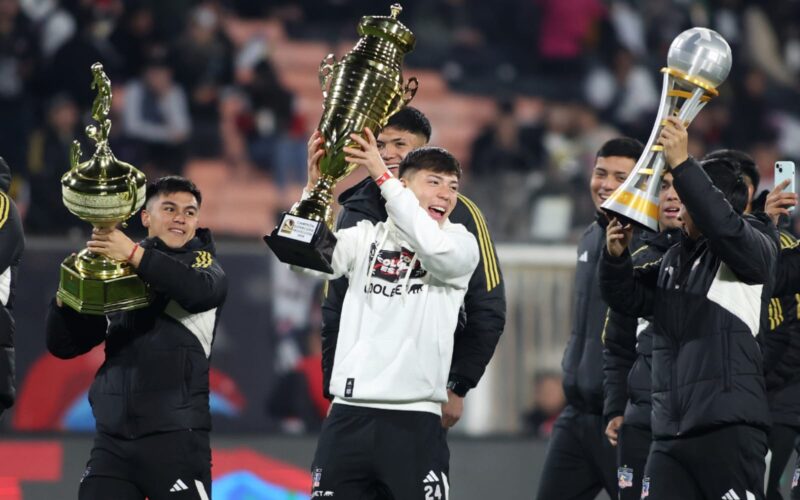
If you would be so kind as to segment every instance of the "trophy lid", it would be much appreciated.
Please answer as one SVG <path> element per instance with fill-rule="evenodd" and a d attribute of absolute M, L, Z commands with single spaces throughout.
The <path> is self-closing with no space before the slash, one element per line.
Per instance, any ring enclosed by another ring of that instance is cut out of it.
<path fill-rule="evenodd" d="M 388 16 L 366 16 L 362 17 L 357 30 L 359 35 L 364 36 L 370 35 L 389 40 L 396 45 L 405 53 L 409 52 L 414 49 L 416 38 L 414 34 L 402 23 L 396 18 L 402 11 L 402 6 L 396 3 L 391 6 L 391 14 Z"/>

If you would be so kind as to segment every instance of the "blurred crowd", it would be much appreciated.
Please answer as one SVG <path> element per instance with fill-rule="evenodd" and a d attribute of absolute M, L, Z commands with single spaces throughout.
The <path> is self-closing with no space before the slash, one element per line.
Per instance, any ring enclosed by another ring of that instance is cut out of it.
<path fill-rule="evenodd" d="M 461 159 L 467 170 L 465 189 L 485 212 L 496 241 L 570 241 L 594 214 L 586 185 L 596 149 L 607 139 L 624 133 L 646 142 L 658 104 L 668 45 L 678 33 L 692 26 L 707 26 L 720 32 L 732 46 L 734 61 L 732 72 L 717 97 L 699 115 L 690 128 L 691 152 L 698 157 L 715 148 L 728 147 L 750 151 L 762 171 L 762 188 L 771 187 L 774 160 L 800 159 L 800 0 L 495 0 L 406 0 L 402 20 L 418 35 L 417 49 L 405 59 L 409 66 L 440 70 L 451 91 L 493 97 L 497 103 L 494 117 L 470 141 L 470 157 Z M 24 211 L 27 233 L 57 235 L 84 224 L 63 209 L 58 178 L 69 166 L 67 153 L 72 139 L 87 140 L 83 131 L 94 94 L 89 87 L 91 63 L 101 60 L 115 87 L 112 146 L 117 156 L 153 175 L 181 172 L 188 161 L 205 158 L 224 159 L 232 177 L 266 176 L 279 187 L 304 184 L 306 139 L 313 125 L 302 115 L 269 56 L 274 48 L 261 37 L 234 44 L 225 29 L 228 18 L 279 23 L 291 39 L 337 42 L 353 37 L 353 27 L 361 15 L 386 13 L 368 0 L 168 0 L 0 0 L 0 152 L 16 172 L 12 191 Z"/>

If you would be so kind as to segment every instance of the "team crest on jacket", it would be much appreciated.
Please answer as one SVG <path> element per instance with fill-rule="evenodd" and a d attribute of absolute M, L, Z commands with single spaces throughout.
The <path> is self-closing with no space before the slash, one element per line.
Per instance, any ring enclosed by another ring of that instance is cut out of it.
<path fill-rule="evenodd" d="M 633 469 L 624 467 L 619 467 L 617 472 L 618 480 L 618 485 L 619 489 L 629 488 L 633 486 Z"/>
<path fill-rule="evenodd" d="M 322 468 L 315 468 L 312 472 L 312 487 L 315 488 L 319 487 L 322 475 Z"/>
<path fill-rule="evenodd" d="M 377 249 L 377 244 L 373 242 L 370 249 L 370 262 L 374 258 L 374 263 L 370 273 L 371 276 L 392 283 L 397 283 L 400 279 L 405 279 L 414 256 L 414 252 L 402 247 L 400 251 L 379 250 L 377 258 L 375 258 L 375 253 Z M 421 266 L 420 262 L 416 260 L 414 267 L 411 271 L 411 278 L 420 278 L 428 274 Z"/>

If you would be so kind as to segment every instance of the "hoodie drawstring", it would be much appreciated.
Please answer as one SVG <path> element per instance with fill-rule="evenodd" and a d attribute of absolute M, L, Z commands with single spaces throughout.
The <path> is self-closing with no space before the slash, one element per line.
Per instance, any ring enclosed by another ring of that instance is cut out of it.
<path fill-rule="evenodd" d="M 415 265 L 418 259 L 416 253 L 415 253 L 410 263 L 405 276 L 401 289 L 401 303 L 405 303 L 406 296 L 408 292 L 408 284 L 410 280 L 411 275 Z"/>

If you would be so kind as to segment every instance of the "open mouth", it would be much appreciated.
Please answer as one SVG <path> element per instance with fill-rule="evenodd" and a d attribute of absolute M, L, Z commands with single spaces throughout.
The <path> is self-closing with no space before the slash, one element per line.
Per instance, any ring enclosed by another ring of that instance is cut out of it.
<path fill-rule="evenodd" d="M 428 208 L 429 215 L 435 220 L 439 221 L 444 219 L 446 210 L 442 207 L 436 206 L 432 206 Z"/>
<path fill-rule="evenodd" d="M 679 218 L 680 212 L 680 208 L 678 207 L 668 207 L 664 209 L 664 213 L 666 217 L 671 218 L 675 218 L 675 219 Z"/>
<path fill-rule="evenodd" d="M 185 235 L 185 231 L 177 228 L 171 228 L 169 231 L 170 233 L 182 236 Z"/>

